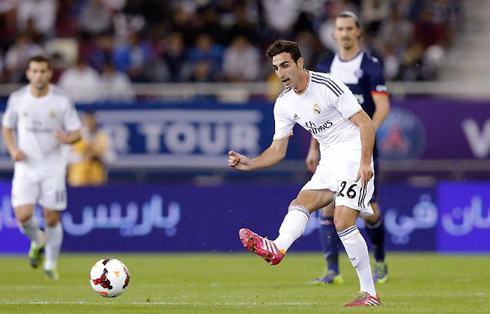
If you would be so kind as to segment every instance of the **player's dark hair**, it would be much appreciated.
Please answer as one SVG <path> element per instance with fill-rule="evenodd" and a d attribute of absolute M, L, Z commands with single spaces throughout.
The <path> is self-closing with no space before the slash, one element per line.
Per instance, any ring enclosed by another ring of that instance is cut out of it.
<path fill-rule="evenodd" d="M 38 55 L 30 58 L 29 59 L 27 65 L 29 69 L 29 67 L 31 62 L 47 63 L 48 67 L 49 70 L 51 67 L 50 59 L 47 57 L 42 55 Z"/>
<path fill-rule="evenodd" d="M 266 52 L 266 54 L 270 60 L 272 60 L 274 56 L 284 52 L 289 53 L 294 62 L 296 63 L 300 57 L 302 57 L 298 42 L 294 42 L 280 39 L 281 40 L 276 40 L 275 42 L 270 45 Z"/>
<path fill-rule="evenodd" d="M 359 19 L 357 15 L 354 13 L 350 11 L 342 11 L 344 12 L 340 12 L 336 17 L 337 18 L 350 18 L 354 19 L 356 25 L 360 30 L 361 28 L 361 24 Z"/>

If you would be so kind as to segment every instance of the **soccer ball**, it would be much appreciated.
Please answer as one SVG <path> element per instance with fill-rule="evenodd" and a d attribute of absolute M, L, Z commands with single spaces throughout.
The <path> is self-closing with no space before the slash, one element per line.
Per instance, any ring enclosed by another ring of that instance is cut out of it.
<path fill-rule="evenodd" d="M 95 263 L 90 272 L 90 283 L 94 291 L 104 297 L 115 297 L 121 294 L 126 290 L 129 283 L 130 277 L 128 269 L 122 262 L 116 259 L 109 258 L 107 259 L 102 259 Z"/>

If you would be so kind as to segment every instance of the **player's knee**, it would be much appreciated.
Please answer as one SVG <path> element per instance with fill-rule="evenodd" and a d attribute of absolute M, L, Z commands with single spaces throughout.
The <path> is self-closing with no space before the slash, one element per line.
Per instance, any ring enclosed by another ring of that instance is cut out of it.
<path fill-rule="evenodd" d="M 51 227 L 55 227 L 59 222 L 59 219 L 57 218 L 49 218 L 51 219 L 46 219 L 46 224 L 47 226 L 53 228 Z"/>
<path fill-rule="evenodd" d="M 58 214 L 54 213 L 48 213 L 50 214 L 45 214 L 45 222 L 48 227 L 54 227 L 58 224 L 60 220 L 60 216 Z"/>
<path fill-rule="evenodd" d="M 30 213 L 17 213 L 16 216 L 17 220 L 22 224 L 28 221 L 29 221 L 32 216 Z"/>
<path fill-rule="evenodd" d="M 380 218 L 379 212 L 377 213 L 372 214 L 374 215 L 365 216 L 363 217 L 366 224 L 371 225 L 376 225 Z"/>
<path fill-rule="evenodd" d="M 349 223 L 344 219 L 337 217 L 338 218 L 334 218 L 334 222 L 337 232 L 341 232 L 345 230 L 349 227 L 353 225 Z"/>
<path fill-rule="evenodd" d="M 16 218 L 20 223 L 24 223 L 30 220 L 33 214 L 34 207 L 29 205 L 24 205 L 16 207 L 15 206 L 14 210 Z"/>
<path fill-rule="evenodd" d="M 341 232 L 354 225 L 355 225 L 355 218 L 353 221 L 350 217 L 343 215 L 336 215 L 334 218 L 334 222 L 337 232 Z"/>

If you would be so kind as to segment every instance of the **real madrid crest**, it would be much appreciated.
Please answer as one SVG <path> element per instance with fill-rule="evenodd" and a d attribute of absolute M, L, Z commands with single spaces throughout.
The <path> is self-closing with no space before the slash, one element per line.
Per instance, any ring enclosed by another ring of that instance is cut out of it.
<path fill-rule="evenodd" d="M 315 103 L 313 107 L 313 110 L 314 114 L 319 115 L 321 112 L 321 110 L 318 104 Z"/>
<path fill-rule="evenodd" d="M 53 110 L 52 109 L 49 113 L 50 118 L 55 118 L 56 116 L 56 112 Z"/>

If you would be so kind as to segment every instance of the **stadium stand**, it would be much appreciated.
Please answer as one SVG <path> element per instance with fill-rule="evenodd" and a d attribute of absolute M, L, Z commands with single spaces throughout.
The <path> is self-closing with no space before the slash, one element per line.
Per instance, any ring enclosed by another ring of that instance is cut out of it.
<path fill-rule="evenodd" d="M 334 52 L 330 36 L 333 16 L 346 9 L 352 10 L 360 15 L 365 23 L 364 34 L 366 41 L 372 43 L 367 49 L 384 62 L 384 68 L 390 81 L 437 80 L 441 61 L 455 41 L 455 35 L 461 24 L 460 0 L 414 1 L 351 1 L 347 0 L 294 2 L 286 1 L 211 1 L 192 2 L 143 0 L 139 1 L 83 0 L 77 1 L 57 0 L 27 1 L 3 1 L 0 7 L 0 83 L 21 83 L 26 81 L 21 72 L 28 56 L 44 51 L 61 38 L 76 38 L 77 45 L 62 46 L 56 51 L 50 50 L 58 75 L 72 65 L 74 52 L 84 59 L 101 74 L 104 63 L 113 63 L 118 71 L 125 73 L 134 82 L 198 82 L 228 81 L 234 78 L 223 65 L 225 52 L 229 50 L 236 37 L 248 38 L 252 49 L 264 50 L 270 42 L 279 37 L 301 41 L 311 64 Z M 271 72 L 265 57 L 261 53 L 261 58 L 250 58 L 254 68 L 263 69 L 259 73 L 240 77 L 239 81 L 265 81 Z M 183 47 L 175 51 L 173 46 L 179 38 L 183 38 Z M 176 70 L 175 60 L 182 66 Z"/>

